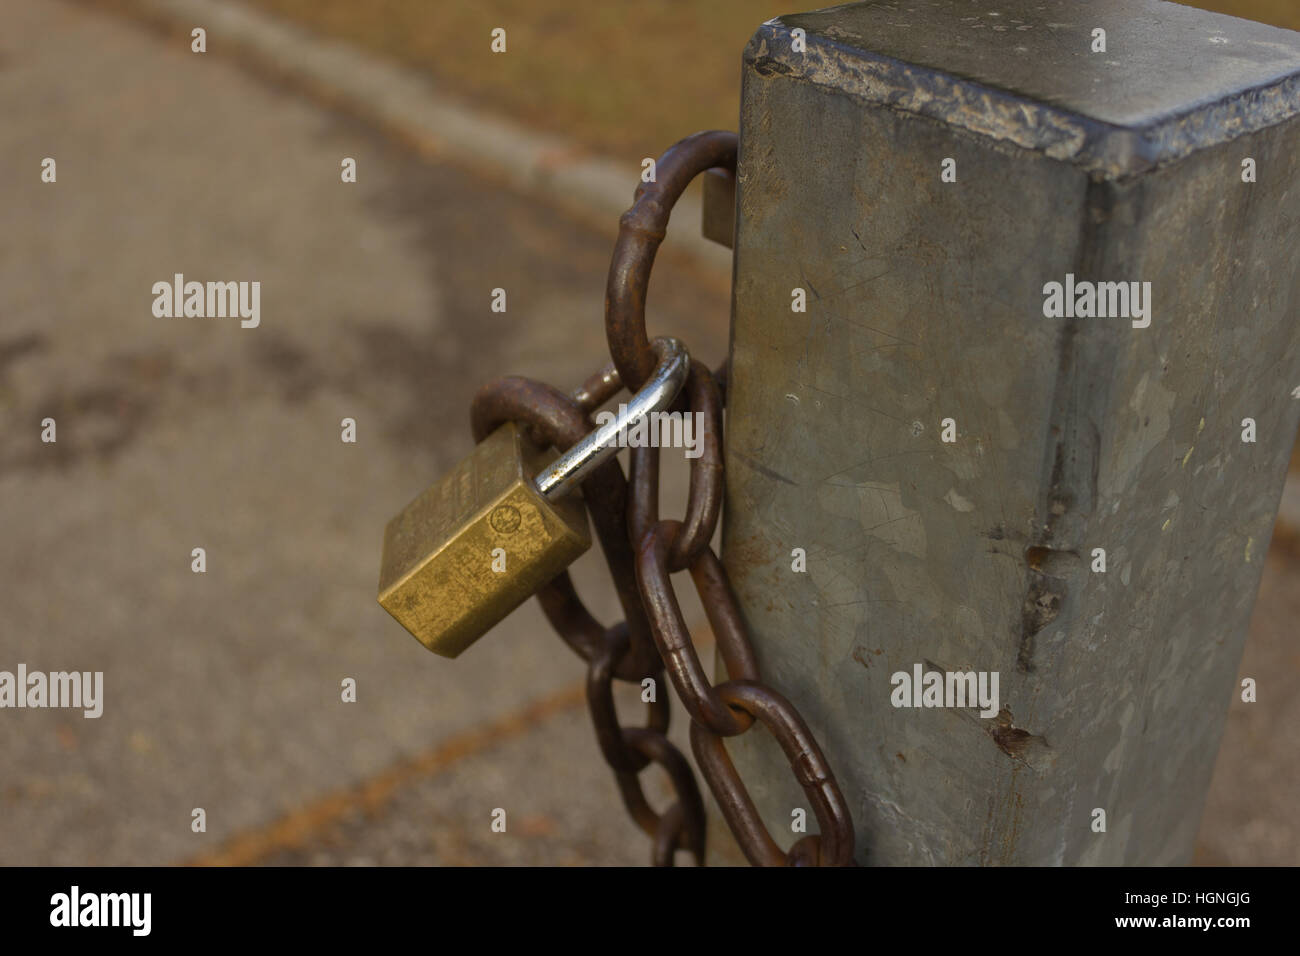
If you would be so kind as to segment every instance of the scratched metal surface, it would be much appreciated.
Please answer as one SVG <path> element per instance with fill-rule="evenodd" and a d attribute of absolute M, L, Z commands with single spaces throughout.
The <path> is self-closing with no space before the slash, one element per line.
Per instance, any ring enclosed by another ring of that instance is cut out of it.
<path fill-rule="evenodd" d="M 922 115 L 1110 175 L 1127 175 L 1285 119 L 1300 109 L 1300 33 L 1155 0 L 919 0 L 899 2 L 872 1 L 779 18 L 757 33 L 747 54 L 757 71 L 798 77 L 800 81 Z M 1106 29 L 1106 53 L 1091 53 L 1092 30 Z M 807 33 L 806 52 L 792 50 L 792 31 L 798 27 Z"/>
<path fill-rule="evenodd" d="M 1300 288 L 1292 257 L 1300 237 L 1300 121 L 1289 119 L 1228 139 L 1215 135 L 1179 160 L 1117 179 L 1087 164 L 862 97 L 851 70 L 842 90 L 766 59 L 792 19 L 764 26 L 748 50 L 744 71 L 724 557 L 753 632 L 764 677 L 790 695 L 824 744 L 855 814 L 862 862 L 924 864 L 1167 864 L 1189 860 L 1300 412 L 1289 392 L 1300 380 Z M 892 708 L 890 675 L 920 661 L 937 670 L 998 670 L 1002 714 L 986 720 L 969 710 Z M 1065 276 L 1153 282 L 1152 326 L 1134 330 L 1126 319 L 1044 319 L 1042 284 Z M 792 807 L 807 806 L 775 746 L 751 733 L 730 748 L 775 833 L 789 833 Z M 1204 91 L 1171 89 L 1138 69 L 1128 82 L 1160 85 L 1160 108 L 1196 125 Z M 803 19 L 828 33 L 841 21 L 859 30 L 868 11 L 840 8 Z M 1234 37 L 1245 22 L 1173 7 Z M 958 159 L 958 183 L 939 182 L 940 159 Z M 1257 159 L 1259 182 L 1240 183 L 1241 157 Z M 1108 573 L 1089 571 L 1091 548 L 1107 549 Z M 791 312 L 791 288 L 808 289 L 808 313 Z M 1242 444 L 1240 421 L 1257 419 L 1259 443 Z M 939 422 L 955 417 L 959 442 L 941 443 Z M 806 548 L 808 573 L 791 572 L 791 549 Z M 1095 807 L 1107 810 L 1107 833 L 1090 829 Z M 1111 17 L 1112 44 L 1123 36 L 1123 17 Z M 852 59 L 843 34 L 835 56 Z"/>

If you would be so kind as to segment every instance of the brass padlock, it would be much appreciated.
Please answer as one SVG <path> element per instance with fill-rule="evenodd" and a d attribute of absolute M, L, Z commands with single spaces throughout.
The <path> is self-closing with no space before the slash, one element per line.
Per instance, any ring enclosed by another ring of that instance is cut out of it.
<path fill-rule="evenodd" d="M 378 602 L 430 651 L 454 658 L 591 547 L 585 505 L 571 493 L 594 468 L 618 452 L 617 436 L 644 416 L 667 408 L 673 402 L 689 372 L 689 356 L 677 340 L 663 338 L 653 342 L 660 359 L 652 377 L 617 415 L 552 462 L 530 443 L 515 423 L 502 424 L 450 473 L 420 495 L 388 523 L 385 533 Z"/>

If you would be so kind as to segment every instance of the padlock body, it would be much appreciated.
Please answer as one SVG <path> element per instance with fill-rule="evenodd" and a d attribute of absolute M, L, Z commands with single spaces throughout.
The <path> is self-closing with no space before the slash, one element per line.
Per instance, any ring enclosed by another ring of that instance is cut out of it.
<path fill-rule="evenodd" d="M 585 508 L 577 494 L 550 503 L 536 489 L 532 480 L 546 458 L 528 442 L 513 422 L 500 426 L 451 472 L 412 501 L 386 527 L 379 587 L 379 603 L 430 651 L 454 658 L 587 550 L 591 543 Z"/>

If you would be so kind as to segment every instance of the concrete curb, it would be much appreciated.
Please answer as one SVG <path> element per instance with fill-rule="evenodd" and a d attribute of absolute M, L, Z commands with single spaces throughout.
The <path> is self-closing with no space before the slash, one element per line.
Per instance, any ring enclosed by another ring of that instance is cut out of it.
<path fill-rule="evenodd" d="M 381 126 L 436 157 L 506 181 L 510 185 L 558 205 L 613 233 L 619 216 L 630 206 L 641 167 L 592 155 L 564 138 L 527 129 L 513 122 L 466 105 L 439 89 L 425 74 L 378 59 L 341 42 L 319 37 L 293 24 L 229 0 L 136 0 L 136 7 L 187 34 L 198 25 L 207 31 L 209 53 L 231 46 L 260 64 L 319 93 L 364 119 Z M 701 236 L 702 206 L 696 189 L 681 198 L 669 226 L 666 247 L 689 253 L 699 263 L 730 278 L 731 252 Z"/>

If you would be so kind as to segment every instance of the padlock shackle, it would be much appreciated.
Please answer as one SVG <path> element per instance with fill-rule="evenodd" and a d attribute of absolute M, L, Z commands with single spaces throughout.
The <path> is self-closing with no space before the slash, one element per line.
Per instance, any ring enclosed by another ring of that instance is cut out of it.
<path fill-rule="evenodd" d="M 548 500 L 555 501 L 572 491 L 597 467 L 615 455 L 618 449 L 617 437 L 647 415 L 668 409 L 676 398 L 689 374 L 690 358 L 683 344 L 674 337 L 658 337 L 651 343 L 659 359 L 655 369 L 644 385 L 619 412 L 616 418 L 600 426 L 540 471 L 535 480 L 536 489 Z"/>

